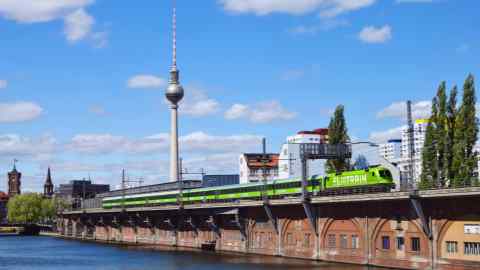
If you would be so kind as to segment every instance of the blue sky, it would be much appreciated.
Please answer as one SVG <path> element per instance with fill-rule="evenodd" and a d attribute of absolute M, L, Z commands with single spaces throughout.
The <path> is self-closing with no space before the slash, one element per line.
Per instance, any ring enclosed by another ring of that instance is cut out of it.
<path fill-rule="evenodd" d="M 180 147 L 187 168 L 192 171 L 205 167 L 209 173 L 237 172 L 238 153 L 245 151 L 260 151 L 260 137 L 267 136 L 270 151 L 278 151 L 286 136 L 298 131 L 327 126 L 331 112 L 337 104 L 345 104 L 350 136 L 356 139 L 381 141 L 398 135 L 398 127 L 403 125 L 403 106 L 399 103 L 411 98 L 416 103 L 415 112 L 418 117 L 428 115 L 429 102 L 439 83 L 444 79 L 450 87 L 462 84 L 468 73 L 479 74 L 480 39 L 477 18 L 480 2 L 463 0 L 248 0 L 190 1 L 178 0 L 178 61 L 186 96 L 181 106 Z M 168 146 L 169 114 L 164 92 L 171 60 L 171 1 L 53 0 L 0 0 L 0 171 L 7 173 L 14 158 L 20 159 L 18 166 L 24 174 L 24 189 L 39 190 L 43 183 L 47 167 L 51 165 L 55 184 L 90 176 L 96 181 L 118 185 L 121 168 L 126 168 L 132 178 L 143 177 L 148 184 L 165 181 L 168 174 Z M 6 181 L 0 181 L 0 191 L 5 189 Z"/>

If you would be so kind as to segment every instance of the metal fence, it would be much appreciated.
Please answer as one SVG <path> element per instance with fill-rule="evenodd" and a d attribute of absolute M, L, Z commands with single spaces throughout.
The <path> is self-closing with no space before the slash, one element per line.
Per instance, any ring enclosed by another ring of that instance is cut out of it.
<path fill-rule="evenodd" d="M 97 195 L 97 198 L 113 197 L 126 195 L 139 194 L 150 193 L 164 191 L 180 189 L 180 188 L 185 189 L 199 188 L 202 187 L 202 182 L 198 180 L 185 180 L 181 182 L 164 183 L 153 185 L 143 186 L 116 190 L 104 193 Z"/>

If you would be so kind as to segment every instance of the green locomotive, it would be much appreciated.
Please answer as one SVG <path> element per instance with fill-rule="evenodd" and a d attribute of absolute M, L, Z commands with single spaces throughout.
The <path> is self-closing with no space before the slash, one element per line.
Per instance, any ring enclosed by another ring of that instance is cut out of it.
<path fill-rule="evenodd" d="M 244 200 L 258 200 L 262 199 L 262 194 L 266 193 L 268 197 L 273 199 L 289 197 L 298 197 L 302 192 L 302 186 L 301 179 L 281 179 L 270 181 L 265 185 L 262 183 L 253 183 L 215 187 L 203 188 L 198 188 L 183 190 L 172 190 L 153 193 L 141 194 L 137 194 L 125 196 L 105 197 L 102 201 L 103 208 L 152 206 L 161 205 L 176 204 L 180 203 L 187 204 Z M 314 176 L 309 179 L 307 189 L 313 196 L 322 196 L 342 194 L 362 193 L 371 192 L 387 192 L 394 188 L 392 176 L 389 170 L 380 166 L 375 166 L 365 170 L 361 170 L 349 171 L 337 174 L 328 174 L 326 177 Z"/>

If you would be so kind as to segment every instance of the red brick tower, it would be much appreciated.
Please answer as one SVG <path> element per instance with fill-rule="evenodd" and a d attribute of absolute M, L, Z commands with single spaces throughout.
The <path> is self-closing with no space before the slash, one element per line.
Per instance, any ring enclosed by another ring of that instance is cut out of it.
<path fill-rule="evenodd" d="M 10 198 L 11 198 L 17 195 L 21 194 L 21 178 L 22 174 L 16 170 L 16 164 L 17 160 L 15 160 L 14 163 L 13 169 L 12 171 L 8 173 L 8 188 L 9 186 L 8 194 Z"/>

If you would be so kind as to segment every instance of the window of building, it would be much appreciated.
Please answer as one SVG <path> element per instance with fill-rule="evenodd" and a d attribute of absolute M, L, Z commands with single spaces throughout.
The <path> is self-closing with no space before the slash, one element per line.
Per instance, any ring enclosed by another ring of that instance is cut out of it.
<path fill-rule="evenodd" d="M 411 250 L 417 252 L 419 252 L 421 248 L 420 245 L 420 238 L 416 237 L 412 237 L 411 240 Z"/>
<path fill-rule="evenodd" d="M 403 250 L 404 248 L 404 237 L 397 237 L 397 250 Z"/>
<path fill-rule="evenodd" d="M 480 242 L 465 242 L 464 245 L 464 255 L 472 255 L 479 256 L 480 254 Z"/>
<path fill-rule="evenodd" d="M 382 236 L 382 249 L 386 250 L 390 249 L 390 237 L 388 236 Z"/>
<path fill-rule="evenodd" d="M 311 234 L 307 233 L 308 234 L 304 234 L 304 239 L 303 246 L 307 248 L 310 247 L 310 240 Z"/>
<path fill-rule="evenodd" d="M 293 245 L 293 237 L 292 233 L 288 233 L 287 236 L 287 245 Z"/>
<path fill-rule="evenodd" d="M 354 249 L 358 249 L 359 247 L 359 240 L 358 235 L 353 235 L 351 236 L 352 244 L 352 248 Z"/>
<path fill-rule="evenodd" d="M 335 234 L 329 234 L 328 237 L 328 247 L 331 248 L 335 248 L 336 246 L 336 238 Z"/>
<path fill-rule="evenodd" d="M 344 249 L 348 248 L 348 242 L 347 235 L 343 234 L 341 234 L 340 237 L 340 247 Z"/>
<path fill-rule="evenodd" d="M 458 252 L 458 243 L 455 241 L 447 241 L 446 244 L 446 249 L 447 253 L 453 254 Z"/>

